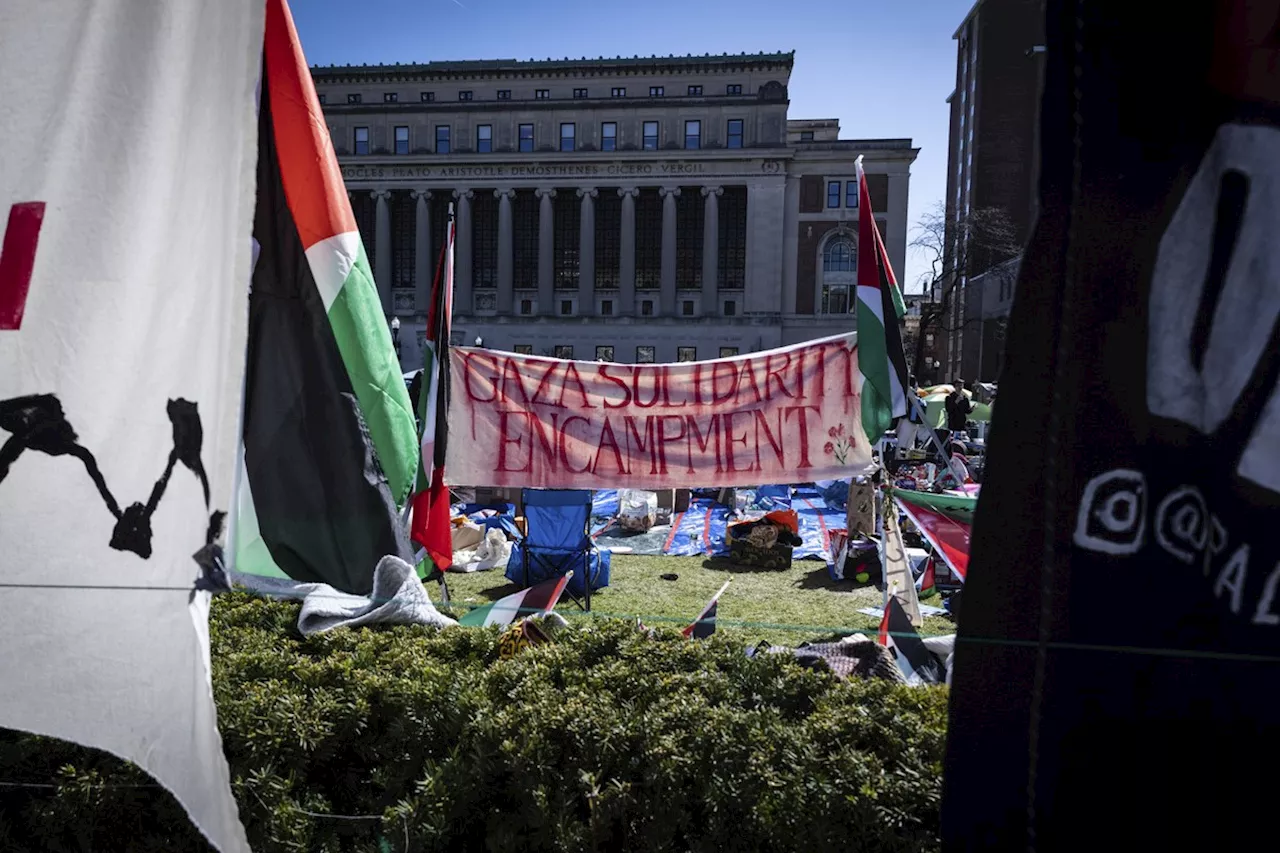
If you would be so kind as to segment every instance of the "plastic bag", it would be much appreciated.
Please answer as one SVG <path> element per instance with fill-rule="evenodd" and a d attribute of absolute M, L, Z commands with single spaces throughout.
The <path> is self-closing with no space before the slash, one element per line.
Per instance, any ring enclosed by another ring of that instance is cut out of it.
<path fill-rule="evenodd" d="M 633 532 L 647 532 L 656 524 L 658 508 L 656 493 L 651 491 L 625 489 L 619 491 L 619 509 L 618 524 L 622 529 Z"/>

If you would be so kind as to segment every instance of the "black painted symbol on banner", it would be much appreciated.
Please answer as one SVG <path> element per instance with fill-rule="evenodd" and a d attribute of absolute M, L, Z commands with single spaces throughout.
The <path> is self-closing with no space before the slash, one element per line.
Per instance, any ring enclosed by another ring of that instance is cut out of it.
<path fill-rule="evenodd" d="M 168 400 L 167 412 L 173 428 L 173 446 L 163 473 L 155 484 L 146 504 L 136 502 L 121 510 L 117 501 L 107 486 L 93 454 L 79 443 L 77 434 L 66 418 L 60 400 L 53 394 L 39 394 L 0 401 L 0 428 L 12 434 L 0 448 L 0 484 L 5 480 L 13 463 L 27 450 L 58 456 L 70 456 L 80 460 L 108 510 L 117 519 L 109 545 L 114 549 L 132 552 L 145 559 L 152 555 L 152 538 L 151 520 L 164 494 L 175 466 L 180 463 L 198 478 L 203 489 L 206 509 L 210 502 L 210 487 L 201 459 L 203 431 L 196 403 L 182 399 Z M 225 513 L 213 512 L 209 521 L 208 535 L 212 539 L 218 535 Z"/>

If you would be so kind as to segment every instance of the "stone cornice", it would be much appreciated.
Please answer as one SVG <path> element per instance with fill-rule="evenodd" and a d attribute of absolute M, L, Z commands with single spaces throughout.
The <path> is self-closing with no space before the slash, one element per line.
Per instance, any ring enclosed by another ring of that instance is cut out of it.
<path fill-rule="evenodd" d="M 725 73 L 775 70 L 788 74 L 794 65 L 794 51 L 767 54 L 757 54 L 577 59 L 516 60 L 512 59 L 445 61 L 420 63 L 371 65 L 313 66 L 310 70 L 316 83 L 358 83 L 487 80 L 514 80 L 632 76 L 677 73 Z"/>

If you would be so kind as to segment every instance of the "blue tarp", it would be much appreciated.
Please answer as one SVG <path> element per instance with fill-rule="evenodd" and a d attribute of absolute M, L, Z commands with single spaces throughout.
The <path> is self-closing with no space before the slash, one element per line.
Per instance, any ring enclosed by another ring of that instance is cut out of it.
<path fill-rule="evenodd" d="M 728 548 L 724 539 L 731 510 L 709 498 L 696 498 L 691 501 L 687 511 L 673 515 L 672 524 L 674 532 L 670 534 L 664 549 L 665 554 L 673 556 L 715 556 L 728 554 Z"/>
<path fill-rule="evenodd" d="M 671 526 L 660 526 L 642 534 L 623 534 L 610 519 L 597 519 L 593 525 L 593 537 L 601 548 L 624 547 L 637 554 L 680 556 L 724 556 L 728 554 L 726 531 L 733 518 L 733 509 L 720 504 L 711 496 L 715 491 L 709 490 L 692 499 L 688 509 L 673 516 Z M 831 561 L 828 529 L 845 527 L 845 513 L 828 506 L 814 487 L 767 486 L 756 490 L 737 490 L 738 497 L 745 495 L 749 509 L 768 511 L 789 506 L 797 511 L 802 545 L 793 551 L 795 559 L 815 558 Z"/>
<path fill-rule="evenodd" d="M 484 531 L 495 527 L 501 529 L 511 538 L 520 539 L 520 534 L 515 522 L 516 506 L 508 502 L 490 504 L 479 504 L 473 503 L 451 506 L 451 512 L 453 516 L 465 516 Z"/>
<path fill-rule="evenodd" d="M 830 553 L 830 539 L 828 531 L 832 528 L 844 528 L 846 524 L 846 516 L 844 510 L 836 510 L 827 505 L 820 493 L 812 487 L 796 487 L 793 492 L 792 506 L 797 512 L 799 519 L 800 535 L 804 543 L 793 551 L 793 559 L 819 558 L 829 562 L 833 559 Z"/>
<path fill-rule="evenodd" d="M 617 490 L 598 490 L 592 493 L 592 518 L 611 518 L 617 515 L 620 510 L 619 494 Z"/>

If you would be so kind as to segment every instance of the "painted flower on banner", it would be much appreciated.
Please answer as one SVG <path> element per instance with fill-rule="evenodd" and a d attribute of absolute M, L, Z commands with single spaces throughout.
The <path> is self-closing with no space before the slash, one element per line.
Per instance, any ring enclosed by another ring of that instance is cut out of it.
<path fill-rule="evenodd" d="M 838 463 L 847 464 L 849 452 L 853 447 L 853 437 L 847 430 L 845 424 L 841 423 L 836 426 L 829 427 L 827 431 L 828 437 L 833 440 L 825 442 L 823 449 L 824 453 L 829 456 L 833 456 Z"/>

